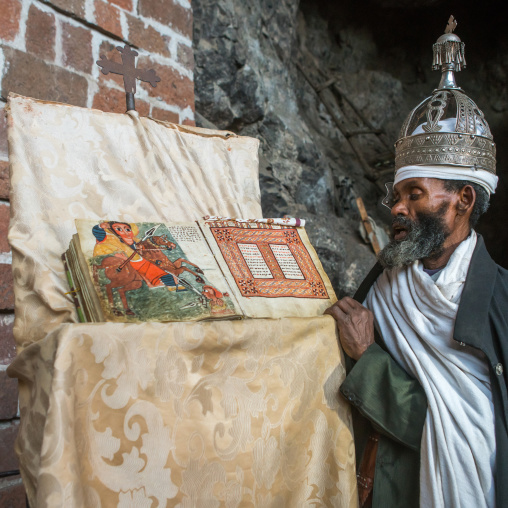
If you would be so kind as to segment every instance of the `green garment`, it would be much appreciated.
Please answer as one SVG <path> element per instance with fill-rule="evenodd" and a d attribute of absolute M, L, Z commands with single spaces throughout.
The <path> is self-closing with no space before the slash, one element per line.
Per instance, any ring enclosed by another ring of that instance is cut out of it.
<path fill-rule="evenodd" d="M 357 453 L 357 462 L 359 466 L 367 440 L 372 428 L 367 421 L 359 416 L 367 417 L 375 429 L 380 433 L 376 463 L 373 493 L 373 507 L 408 508 L 419 506 L 419 490 L 420 446 L 423 428 L 427 410 L 427 400 L 421 385 L 400 368 L 388 353 L 375 343 L 370 346 L 351 370 L 341 388 L 341 392 L 351 403 L 355 409 L 353 415 L 355 442 Z"/>

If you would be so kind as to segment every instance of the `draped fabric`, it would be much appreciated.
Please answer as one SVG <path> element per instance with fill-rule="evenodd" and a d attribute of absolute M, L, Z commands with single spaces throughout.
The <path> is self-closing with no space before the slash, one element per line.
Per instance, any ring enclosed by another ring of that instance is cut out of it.
<path fill-rule="evenodd" d="M 62 325 L 42 340 L 25 349 L 9 370 L 20 379 L 21 429 L 16 445 L 31 506 L 68 508 L 177 506 L 184 507 L 229 506 L 264 506 L 279 507 L 324 506 L 345 507 L 356 506 L 356 490 L 349 408 L 339 399 L 338 388 L 344 377 L 332 319 L 327 317 L 273 320 L 227 321 L 202 323 L 92 324 Z"/>
<path fill-rule="evenodd" d="M 435 282 L 423 271 L 421 262 L 417 261 L 407 267 L 384 271 L 372 287 L 366 299 L 366 306 L 374 312 L 376 324 L 390 353 L 403 368 L 420 382 L 427 396 L 428 410 L 422 437 L 420 479 L 420 506 L 427 508 L 455 508 L 466 506 L 490 508 L 495 506 L 494 471 L 496 445 L 494 423 L 494 412 L 488 365 L 484 356 L 476 350 L 462 346 L 452 339 L 457 311 L 477 237 L 475 231 L 457 247 Z"/>
<path fill-rule="evenodd" d="M 328 316 L 274 320 L 262 319 L 200 323 L 78 324 L 60 256 L 67 248 L 77 219 L 113 218 L 127 222 L 196 220 L 205 215 L 261 217 L 257 167 L 257 140 L 219 131 L 183 127 L 139 117 L 136 113 L 119 115 L 10 96 L 8 112 L 11 177 L 11 219 L 9 238 L 12 247 L 16 310 L 14 331 L 19 353 L 7 372 L 19 379 L 21 423 L 16 448 L 31 507 L 117 507 L 357 506 L 354 454 L 349 406 L 337 394 L 345 374 L 333 320 Z"/>
<path fill-rule="evenodd" d="M 262 217 L 258 176 L 258 140 L 226 132 L 180 126 L 139 117 L 135 111 L 122 115 L 39 101 L 11 95 L 8 104 L 8 133 L 11 174 L 11 220 L 8 239 L 12 248 L 16 307 L 15 335 L 19 347 L 23 347 L 43 337 L 59 323 L 77 321 L 64 272 L 61 256 L 67 249 L 72 235 L 76 232 L 75 219 L 116 219 L 126 222 L 187 222 L 200 219 L 205 215 L 221 215 L 243 217 Z"/>

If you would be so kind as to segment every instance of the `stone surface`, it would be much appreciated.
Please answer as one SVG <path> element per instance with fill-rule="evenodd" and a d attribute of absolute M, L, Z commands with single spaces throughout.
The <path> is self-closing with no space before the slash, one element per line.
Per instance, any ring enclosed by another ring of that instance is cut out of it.
<path fill-rule="evenodd" d="M 0 420 L 8 420 L 16 417 L 18 406 L 18 383 L 16 379 L 9 378 L 5 370 L 0 370 Z"/>
<path fill-rule="evenodd" d="M 16 348 L 13 333 L 13 314 L 5 314 L 0 317 L 0 365 L 7 365 L 13 360 L 16 355 Z"/>
<path fill-rule="evenodd" d="M 0 39 L 13 40 L 18 34 L 21 9 L 21 2 L 18 0 L 0 0 L 0 11 L 1 15 L 0 30 Z"/>
<path fill-rule="evenodd" d="M 0 264 L 0 310 L 14 310 L 14 302 L 13 281 L 12 268 L 10 264 Z"/>
<path fill-rule="evenodd" d="M 64 65 L 83 72 L 90 73 L 92 69 L 93 62 L 92 49 L 92 33 L 88 30 L 82 27 L 75 26 L 68 23 L 62 23 L 62 60 Z"/>
<path fill-rule="evenodd" d="M 62 68 L 47 63 L 29 54 L 4 46 L 3 51 L 5 60 L 9 65 L 2 81 L 2 95 L 6 97 L 10 91 L 18 94 L 41 99 L 72 104 L 79 106 L 86 106 L 88 85 L 86 78 Z"/>
<path fill-rule="evenodd" d="M 18 461 L 14 453 L 14 443 L 19 427 L 19 421 L 15 420 L 13 421 L 4 423 L 0 422 L 0 471 L 6 471 L 19 469 Z"/>
<path fill-rule="evenodd" d="M 181 34 L 190 38 L 192 37 L 192 10 L 188 8 L 184 7 L 173 0 L 138 0 L 138 12 L 143 16 L 151 18 L 161 23 L 170 27 Z"/>
<path fill-rule="evenodd" d="M 384 181 L 391 178 L 390 169 L 393 165 L 393 144 L 407 113 L 433 91 L 440 78 L 430 72 L 433 39 L 429 41 L 429 28 L 436 26 L 436 39 L 446 24 L 446 15 L 441 27 L 427 1 L 418 12 L 418 24 L 407 23 L 408 17 L 415 15 L 415 1 L 391 11 L 388 4 L 398 0 L 376 0 L 360 17 L 354 3 L 319 0 L 258 0 L 246 3 L 239 0 L 224 0 L 219 10 L 213 0 L 193 0 L 196 111 L 198 122 L 203 117 L 218 127 L 260 139 L 260 181 L 264 216 L 288 215 L 308 219 L 308 232 L 339 295 L 351 294 L 376 260 L 372 250 L 358 235 L 359 218 L 354 199 L 361 195 L 370 215 L 380 224 L 390 224 L 390 215 L 378 204 L 383 197 Z M 477 39 L 484 46 L 476 51 L 476 74 L 467 81 L 469 87 L 497 111 L 490 121 L 499 124 L 500 140 L 508 129 L 508 95 L 506 84 L 508 73 L 508 37 L 496 42 L 496 52 L 485 41 L 489 36 Z M 367 128 L 356 112 L 385 133 L 381 139 L 374 135 L 354 136 L 354 142 L 370 166 L 387 170 L 387 174 L 376 184 L 368 179 L 365 171 L 344 134 L 346 120 L 351 131 Z M 297 60 L 319 86 L 333 75 L 337 82 L 323 92 L 336 104 L 331 108 L 341 122 L 341 129 L 337 126 L 330 112 L 296 65 Z M 497 261 L 508 265 L 508 256 L 501 246 L 508 242 L 508 229 L 490 231 L 490 252 L 498 252 Z M 498 192 L 506 192 L 504 201 L 495 196 L 492 206 L 498 217 L 508 215 L 508 186 L 501 183 Z M 508 167 L 508 150 L 504 160 L 498 145 L 498 168 Z M 495 222 L 484 218 L 483 231 Z M 472 14 L 468 14 L 470 25 L 477 27 Z M 468 58 L 468 72 L 472 61 Z"/>
<path fill-rule="evenodd" d="M 3 508 L 27 508 L 25 495 L 26 496 L 24 487 L 20 476 L 16 476 L 0 480 L 0 506 Z"/>
<path fill-rule="evenodd" d="M 354 158 L 346 139 L 340 133 L 313 90 L 294 66 L 298 51 L 299 39 L 312 39 L 311 47 L 318 50 L 331 44 L 325 20 L 318 18 L 305 22 L 297 1 L 243 3 L 233 0 L 223 2 L 218 12 L 212 0 L 194 0 L 194 29 L 196 110 L 217 127 L 260 138 L 260 181 L 264 217 L 279 217 L 286 214 L 307 219 L 308 233 L 339 296 L 351 294 L 375 261 L 373 250 L 363 244 L 357 232 L 358 218 L 350 207 L 346 215 L 339 198 L 338 182 L 347 177 L 354 181 L 356 191 L 368 196 L 375 195 L 374 186 L 365 180 L 361 166 Z M 373 108 L 383 124 L 382 106 L 392 103 L 400 82 L 387 96 L 384 103 L 377 109 L 369 103 L 363 106 Z M 364 87 L 364 94 L 369 94 L 382 78 L 374 74 Z M 313 41 L 324 37 L 319 47 Z M 387 86 L 392 87 L 396 81 L 392 79 Z"/>
<path fill-rule="evenodd" d="M 29 9 L 25 35 L 27 51 L 42 59 L 53 62 L 55 56 L 55 36 L 56 32 L 55 17 L 53 14 L 40 10 L 35 4 L 32 4 Z"/>
<path fill-rule="evenodd" d="M 10 186 L 9 179 L 9 163 L 6 161 L 0 161 L 0 199 L 9 199 L 9 190 Z"/>

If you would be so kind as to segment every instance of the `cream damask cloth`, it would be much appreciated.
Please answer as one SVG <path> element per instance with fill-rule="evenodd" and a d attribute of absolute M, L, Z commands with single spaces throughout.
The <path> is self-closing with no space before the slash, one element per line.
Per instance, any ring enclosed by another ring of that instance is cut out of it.
<path fill-rule="evenodd" d="M 356 480 L 349 408 L 339 399 L 338 388 L 344 376 L 334 330 L 336 326 L 330 317 L 193 323 L 102 324 L 62 325 L 45 339 L 29 346 L 10 368 L 20 380 L 22 407 L 20 435 L 16 445 L 23 469 L 23 477 L 32 507 L 120 507 L 254 507 L 293 508 L 309 506 L 357 507 Z"/>
<path fill-rule="evenodd" d="M 357 505 L 354 457 L 349 408 L 336 392 L 344 374 L 332 318 L 231 321 L 208 323 L 78 324 L 60 258 L 75 231 L 74 219 L 114 218 L 128 222 L 197 220 L 205 215 L 262 217 L 258 179 L 258 140 L 224 132 L 184 127 L 140 117 L 135 112 L 119 115 L 11 95 L 7 106 L 11 178 L 11 217 L 9 240 L 12 248 L 16 314 L 14 332 L 19 354 L 7 372 L 19 379 L 21 423 L 16 448 L 31 507 L 146 507 L 327 506 L 348 507 Z"/>
<path fill-rule="evenodd" d="M 186 222 L 200 219 L 205 215 L 220 215 L 244 217 L 262 217 L 258 177 L 258 140 L 222 131 L 186 127 L 141 117 L 135 112 L 120 115 L 66 105 L 40 101 L 10 94 L 7 107 L 9 151 L 11 174 L 11 217 L 9 240 L 13 255 L 16 312 L 15 333 L 20 348 L 43 337 L 59 323 L 78 321 L 68 292 L 68 288 L 60 255 L 67 250 L 72 235 L 76 232 L 74 219 L 117 219 L 129 222 Z"/>

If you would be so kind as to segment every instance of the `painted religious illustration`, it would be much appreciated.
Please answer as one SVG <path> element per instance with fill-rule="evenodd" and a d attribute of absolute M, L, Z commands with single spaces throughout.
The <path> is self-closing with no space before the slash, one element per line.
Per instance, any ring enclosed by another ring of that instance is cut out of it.
<path fill-rule="evenodd" d="M 197 233 L 199 229 L 195 224 L 174 226 L 172 235 L 171 227 L 161 223 L 131 223 L 111 221 L 104 221 L 94 224 L 79 225 L 81 246 L 89 267 L 105 318 L 110 321 L 158 321 L 191 320 L 232 316 L 236 314 L 235 307 L 224 284 L 218 286 L 206 277 L 211 270 L 212 281 L 217 268 L 211 255 L 206 256 L 207 244 Z M 199 243 L 201 248 L 191 250 L 182 248 L 182 243 L 187 245 Z M 175 236 L 182 242 L 176 241 Z"/>
<path fill-rule="evenodd" d="M 232 291 L 245 315 L 251 316 L 276 317 L 318 315 L 337 300 L 329 281 L 313 248 L 299 219 L 234 220 L 229 218 L 207 217 L 205 221 L 200 221 L 201 229 L 217 259 Z"/>
<path fill-rule="evenodd" d="M 287 297 L 328 299 L 329 297 L 323 281 L 296 228 L 271 226 L 269 224 L 244 227 L 223 222 L 210 223 L 210 230 L 234 278 L 236 284 L 243 297 L 257 297 L 272 298 Z"/>
<path fill-rule="evenodd" d="M 229 218 L 209 217 L 205 220 L 189 223 L 135 223 L 116 220 L 76 220 L 77 233 L 63 257 L 71 292 L 80 320 L 90 322 L 194 321 L 208 319 L 306 317 L 317 316 L 336 301 L 333 289 L 303 228 L 299 219 L 271 219 L 237 220 Z"/>

